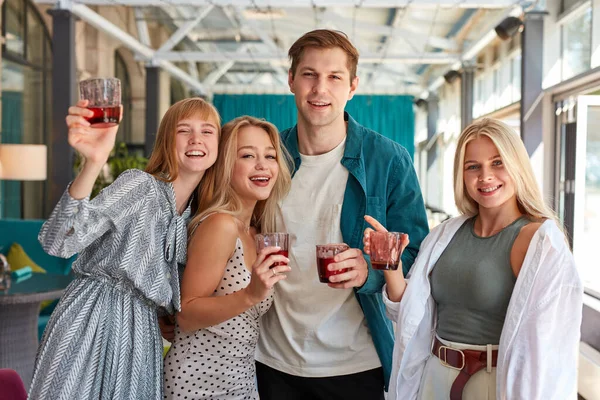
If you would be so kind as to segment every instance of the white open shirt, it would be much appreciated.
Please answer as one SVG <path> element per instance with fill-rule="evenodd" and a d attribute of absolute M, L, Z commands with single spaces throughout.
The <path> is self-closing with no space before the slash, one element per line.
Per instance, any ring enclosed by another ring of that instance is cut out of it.
<path fill-rule="evenodd" d="M 577 398 L 577 363 L 582 313 L 583 287 L 571 253 L 560 230 L 554 221 L 547 220 L 540 227 L 531 241 L 512 294 L 500 340 L 497 368 L 497 399 L 562 400 Z M 437 226 L 423 241 L 417 258 L 408 277 L 409 283 L 400 303 L 391 302 L 383 287 L 383 296 L 388 316 L 397 323 L 389 394 L 389 400 L 403 400 L 416 399 L 427 359 L 431 356 L 431 348 L 437 317 L 429 278 L 429 274 L 442 253 L 458 229 L 468 217 L 460 216 Z"/>

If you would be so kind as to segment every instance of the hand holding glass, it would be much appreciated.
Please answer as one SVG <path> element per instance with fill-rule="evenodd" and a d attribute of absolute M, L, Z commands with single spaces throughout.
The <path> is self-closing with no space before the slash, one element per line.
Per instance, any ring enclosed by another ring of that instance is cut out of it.
<path fill-rule="evenodd" d="M 264 233 L 262 234 L 257 234 L 255 239 L 256 241 L 256 249 L 258 254 L 263 248 L 273 246 L 280 247 L 280 251 L 272 254 L 281 255 L 288 257 L 289 234 L 285 233 Z M 287 265 L 282 262 L 276 262 L 270 267 L 272 268 L 276 266 Z"/>
<path fill-rule="evenodd" d="M 121 84 L 119 79 L 113 78 L 93 78 L 79 82 L 80 96 L 81 100 L 88 100 L 88 109 L 93 112 L 93 116 L 85 118 L 90 123 L 92 128 L 108 128 L 116 125 L 120 122 L 121 114 Z"/>
<path fill-rule="evenodd" d="M 384 232 L 372 231 L 369 236 L 370 244 L 370 254 L 371 264 L 374 269 L 381 270 L 397 270 L 399 265 L 401 252 L 401 241 L 402 233 L 396 232 Z"/>
<path fill-rule="evenodd" d="M 335 262 L 334 257 L 338 254 L 349 249 L 347 244 L 342 243 L 340 244 L 336 244 L 316 245 L 317 266 L 319 281 L 323 283 L 330 283 L 329 278 L 334 275 L 340 274 L 348 271 L 348 268 L 332 271 L 328 270 L 329 265 Z"/>

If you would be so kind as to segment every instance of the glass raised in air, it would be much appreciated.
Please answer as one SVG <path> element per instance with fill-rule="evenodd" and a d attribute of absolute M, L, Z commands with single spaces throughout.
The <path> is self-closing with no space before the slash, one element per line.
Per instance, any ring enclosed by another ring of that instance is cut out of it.
<path fill-rule="evenodd" d="M 284 255 L 288 259 L 289 234 L 285 233 L 263 233 L 256 235 L 256 249 L 258 254 L 263 248 L 268 247 L 276 246 L 281 248 L 280 251 L 272 254 Z M 275 262 L 270 268 L 281 265 L 286 265 L 286 263 L 280 262 Z"/>
<path fill-rule="evenodd" d="M 88 104 L 87 108 L 93 112 L 93 116 L 86 118 L 93 128 L 106 128 L 117 125 L 120 121 L 121 115 L 121 84 L 119 79 L 113 78 L 93 78 L 79 82 L 80 96 L 81 100 L 88 100 Z"/>
<path fill-rule="evenodd" d="M 397 270 L 400 262 L 400 255 L 401 237 L 402 233 L 396 232 L 371 232 L 369 237 L 370 243 L 370 254 L 371 264 L 374 269 L 381 270 Z"/>
<path fill-rule="evenodd" d="M 331 276 L 340 274 L 348 271 L 347 268 L 339 270 L 333 271 L 328 270 L 329 264 L 334 263 L 334 257 L 338 254 L 349 249 L 348 245 L 342 243 L 340 244 L 335 244 L 317 245 L 316 247 L 317 269 L 319 281 L 323 283 L 330 283 L 329 279 Z"/>

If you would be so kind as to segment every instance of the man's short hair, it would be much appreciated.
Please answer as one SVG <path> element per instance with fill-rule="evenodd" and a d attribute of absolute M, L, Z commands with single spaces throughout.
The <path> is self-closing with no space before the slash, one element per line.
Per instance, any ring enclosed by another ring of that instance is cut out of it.
<path fill-rule="evenodd" d="M 308 32 L 298 39 L 290 48 L 288 54 L 291 64 L 292 77 L 294 77 L 296 72 L 297 67 L 300 62 L 304 52 L 305 48 L 310 47 L 323 49 L 340 48 L 347 54 L 347 66 L 350 72 L 350 82 L 356 77 L 357 66 L 359 57 L 358 51 L 350 41 L 344 32 L 326 29 L 320 29 Z"/>

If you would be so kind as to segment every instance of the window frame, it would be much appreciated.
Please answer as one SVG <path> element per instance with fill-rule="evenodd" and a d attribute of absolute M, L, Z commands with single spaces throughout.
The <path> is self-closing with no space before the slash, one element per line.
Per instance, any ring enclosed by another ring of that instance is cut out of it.
<path fill-rule="evenodd" d="M 34 3 L 30 0 L 17 0 L 23 4 L 23 50 L 22 54 L 12 51 L 7 48 L 6 41 L 3 41 L 0 50 L 2 55 L 2 59 L 22 66 L 42 74 L 41 90 L 43 99 L 46 100 L 49 93 L 48 83 L 51 78 L 51 63 L 45 62 L 53 55 L 52 36 L 44 19 Z M 31 14 L 40 24 L 44 40 L 42 47 L 42 60 L 41 64 L 34 63 L 29 60 L 28 48 L 29 46 L 29 24 L 28 19 Z M 2 4 L 0 8 L 2 14 L 0 19 L 2 24 L 1 31 L 2 36 L 6 38 L 6 18 L 8 3 L 6 0 Z M 42 143 L 48 143 L 50 131 L 51 127 L 46 123 L 42 123 Z M 41 120 L 46 122 L 51 111 L 48 104 L 44 100 L 42 109 Z M 42 212 L 45 212 L 45 206 L 47 194 L 47 180 L 42 182 Z M 4 217 L 4 197 L 2 191 L 2 187 L 0 187 L 0 217 Z M 21 218 L 24 214 L 23 203 L 21 198 Z M 25 182 L 19 182 L 21 186 Z"/>
<path fill-rule="evenodd" d="M 568 24 L 581 17 L 588 12 L 592 13 L 592 23 L 589 36 L 590 46 L 590 50 L 592 50 L 591 46 L 592 42 L 593 26 L 593 8 L 591 0 L 586 0 L 575 5 L 558 16 L 557 23 L 560 30 L 560 49 L 559 53 L 560 59 L 560 82 L 565 81 L 577 76 L 591 69 L 591 58 L 592 53 L 590 53 L 590 61 L 587 69 L 571 76 L 565 78 L 565 58 L 564 54 L 565 50 L 565 28 Z"/>

